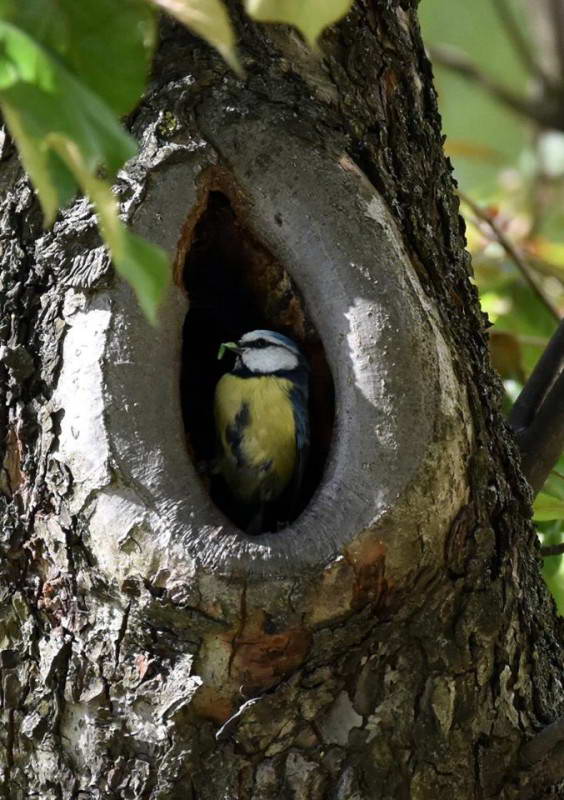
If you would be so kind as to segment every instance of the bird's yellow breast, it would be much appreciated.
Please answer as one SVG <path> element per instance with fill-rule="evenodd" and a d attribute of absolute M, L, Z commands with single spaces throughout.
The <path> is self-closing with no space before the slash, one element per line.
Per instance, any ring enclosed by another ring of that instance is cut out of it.
<path fill-rule="evenodd" d="M 233 492 L 243 499 L 250 502 L 259 494 L 277 496 L 284 490 L 291 480 L 296 465 L 296 429 L 290 393 L 293 385 L 289 380 L 274 376 L 267 376 L 243 378 L 227 373 L 217 383 L 215 398 L 215 415 L 217 431 L 223 453 L 221 469 Z"/>

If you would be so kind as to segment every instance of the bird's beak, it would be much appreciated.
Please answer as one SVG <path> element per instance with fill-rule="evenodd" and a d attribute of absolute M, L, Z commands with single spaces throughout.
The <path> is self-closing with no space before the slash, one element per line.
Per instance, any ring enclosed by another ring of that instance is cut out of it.
<path fill-rule="evenodd" d="M 242 350 L 236 342 L 225 342 L 220 345 L 217 356 L 218 360 L 221 360 L 225 354 L 225 351 L 228 350 L 233 352 L 238 355 L 241 354 Z"/>

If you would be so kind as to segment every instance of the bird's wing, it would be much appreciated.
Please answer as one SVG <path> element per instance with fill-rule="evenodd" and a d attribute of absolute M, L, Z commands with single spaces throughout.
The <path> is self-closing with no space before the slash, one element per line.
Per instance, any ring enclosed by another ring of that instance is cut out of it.
<path fill-rule="evenodd" d="M 307 396 L 299 386 L 292 388 L 291 397 L 294 412 L 296 447 L 296 461 L 292 480 L 289 491 L 289 499 L 292 513 L 296 512 L 303 481 L 304 472 L 308 456 L 310 443 L 309 413 L 307 400 Z"/>

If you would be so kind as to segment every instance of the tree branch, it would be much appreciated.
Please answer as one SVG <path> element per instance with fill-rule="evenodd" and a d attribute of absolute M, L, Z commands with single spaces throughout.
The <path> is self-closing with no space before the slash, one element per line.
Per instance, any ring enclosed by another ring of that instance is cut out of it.
<path fill-rule="evenodd" d="M 522 779 L 524 778 L 522 789 L 517 796 L 518 800 L 537 800 L 547 790 L 553 790 L 559 787 L 564 779 L 564 740 L 562 734 L 564 723 L 562 718 L 547 727 L 525 744 L 521 752 L 521 757 L 524 770 L 521 774 Z"/>
<path fill-rule="evenodd" d="M 530 768 L 541 761 L 549 755 L 556 745 L 564 741 L 564 717 L 560 717 L 555 721 L 544 728 L 540 731 L 521 748 L 520 755 L 520 759 L 522 763 L 526 768 Z"/>
<path fill-rule="evenodd" d="M 545 397 L 553 385 L 564 366 L 564 320 L 562 320 L 548 344 L 519 396 L 515 402 L 509 417 L 509 421 L 516 434 L 529 427 L 540 408 Z"/>
<path fill-rule="evenodd" d="M 549 298 L 545 294 L 536 279 L 533 272 L 519 251 L 499 226 L 491 215 L 487 211 L 483 209 L 464 193 L 459 190 L 458 194 L 465 204 L 469 206 L 472 211 L 478 218 L 487 223 L 493 232 L 497 240 L 512 260 L 525 279 L 531 289 L 552 316 L 559 322 L 560 316 L 557 310 L 552 304 Z"/>
<path fill-rule="evenodd" d="M 561 0 L 551 0 L 549 8 L 552 23 L 551 28 L 554 36 L 556 53 L 560 72 L 559 77 L 561 81 L 564 77 L 564 11 Z"/>
<path fill-rule="evenodd" d="M 509 422 L 514 432 L 521 451 L 523 471 L 536 495 L 541 488 L 564 449 L 564 319 L 552 337 L 515 403 L 509 415 Z"/>
<path fill-rule="evenodd" d="M 564 542 L 556 545 L 546 546 L 541 547 L 540 550 L 541 556 L 546 557 L 560 555 L 564 554 Z"/>
<path fill-rule="evenodd" d="M 514 431 L 520 448 L 522 457 L 522 469 L 535 494 L 539 492 L 548 476 L 564 449 L 564 372 L 560 372 L 556 380 L 548 391 L 530 424 L 525 430 Z"/>
<path fill-rule="evenodd" d="M 552 84 L 550 77 L 542 68 L 534 56 L 529 43 L 516 20 L 507 0 L 492 0 L 493 6 L 501 23 L 505 29 L 506 33 L 522 63 L 529 72 L 545 84 Z"/>
<path fill-rule="evenodd" d="M 514 432 L 521 451 L 523 471 L 536 494 L 541 488 L 564 449 L 564 319 L 559 325 L 510 412 L 509 422 Z"/>
<path fill-rule="evenodd" d="M 466 54 L 451 46 L 435 45 L 430 50 L 430 54 L 433 61 L 486 89 L 490 94 L 512 110 L 545 128 L 564 130 L 564 116 L 561 99 L 563 93 L 561 88 L 557 91 L 552 86 L 552 93 L 535 98 L 528 98 L 516 93 L 481 70 Z M 551 94 L 555 96 L 553 100 Z"/>

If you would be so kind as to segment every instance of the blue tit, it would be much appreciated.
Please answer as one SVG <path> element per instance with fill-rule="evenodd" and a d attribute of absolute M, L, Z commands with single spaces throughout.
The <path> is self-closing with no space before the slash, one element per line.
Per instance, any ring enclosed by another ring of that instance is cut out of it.
<path fill-rule="evenodd" d="M 296 512 L 309 445 L 309 366 L 299 347 L 287 336 L 268 330 L 255 330 L 244 334 L 239 341 L 221 344 L 218 358 L 222 357 L 226 349 L 236 353 L 236 360 L 232 371 L 222 376 L 216 386 L 214 407 L 218 453 L 216 469 L 224 480 L 229 494 L 238 507 L 248 533 L 261 533 L 267 524 L 276 526 L 288 521 Z M 268 511 L 276 517 L 268 521 Z"/>

